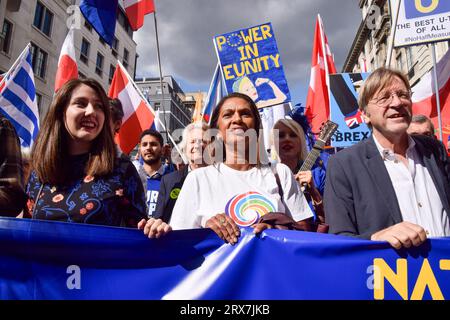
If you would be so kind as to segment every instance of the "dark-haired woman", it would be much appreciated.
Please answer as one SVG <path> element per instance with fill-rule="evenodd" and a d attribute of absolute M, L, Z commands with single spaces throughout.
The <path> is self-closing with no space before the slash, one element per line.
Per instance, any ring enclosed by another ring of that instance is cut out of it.
<path fill-rule="evenodd" d="M 94 80 L 89 79 L 77 80 L 68 81 L 58 92 L 47 114 L 32 153 L 32 173 L 27 187 L 28 201 L 28 216 L 38 219 L 102 225 L 136 227 L 141 220 L 146 218 L 144 191 L 137 172 L 130 161 L 117 155 L 110 125 L 110 112 L 108 99 L 101 85 Z"/>
<path fill-rule="evenodd" d="M 312 213 L 289 168 L 283 164 L 278 164 L 272 168 L 264 159 L 265 153 L 260 137 L 261 121 L 259 112 L 253 100 L 247 96 L 239 93 L 233 93 L 221 100 L 214 111 L 211 120 L 211 128 L 216 130 L 215 153 L 216 161 L 213 165 L 195 170 L 188 175 L 174 208 L 170 224 L 173 229 L 211 228 L 225 241 L 233 244 L 237 242 L 240 232 L 236 222 L 241 226 L 252 225 L 256 234 L 271 226 L 265 223 L 258 223 L 260 217 L 271 212 L 283 213 L 291 217 L 297 222 L 311 218 Z"/>

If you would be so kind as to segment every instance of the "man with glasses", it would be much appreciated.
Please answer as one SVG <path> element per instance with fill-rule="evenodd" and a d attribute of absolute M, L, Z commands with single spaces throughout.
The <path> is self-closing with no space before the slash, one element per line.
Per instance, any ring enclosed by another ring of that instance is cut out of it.
<path fill-rule="evenodd" d="M 437 140 L 426 136 L 410 136 L 406 133 L 412 118 L 412 107 L 410 86 L 406 77 L 399 72 L 384 68 L 380 68 L 373 72 L 366 81 L 360 93 L 359 106 L 364 120 L 372 130 L 372 137 L 338 153 L 329 159 L 324 200 L 326 220 L 332 233 L 380 241 L 387 241 L 395 248 L 418 246 L 429 237 L 450 236 L 449 216 L 450 212 L 450 166 L 448 157 Z"/>

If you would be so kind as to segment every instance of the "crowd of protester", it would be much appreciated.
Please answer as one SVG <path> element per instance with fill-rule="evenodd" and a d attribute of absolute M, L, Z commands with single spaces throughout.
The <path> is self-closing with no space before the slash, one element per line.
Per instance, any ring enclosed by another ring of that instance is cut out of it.
<path fill-rule="evenodd" d="M 221 100 L 213 111 L 210 123 L 193 123 L 185 128 L 180 146 L 182 161 L 172 162 L 169 149 L 159 131 L 148 129 L 141 134 L 137 156 L 134 161 L 120 151 L 113 137 L 120 132 L 123 112 L 120 100 L 108 98 L 104 90 L 94 79 L 70 80 L 57 92 L 44 120 L 30 158 L 22 157 L 18 137 L 11 123 L 0 114 L 0 216 L 139 228 L 150 238 L 159 238 L 172 230 L 210 228 L 227 243 L 235 244 L 240 236 L 239 215 L 232 210 L 233 199 L 251 197 L 264 201 L 271 219 L 256 216 L 249 224 L 257 234 L 267 229 L 280 227 L 287 218 L 296 230 L 315 231 L 317 223 L 328 224 L 330 233 L 380 241 L 388 241 L 394 248 L 418 246 L 431 237 L 450 236 L 450 164 L 446 146 L 435 137 L 434 127 L 429 119 L 423 116 L 412 116 L 411 88 L 405 76 L 395 70 L 380 68 L 370 75 L 360 92 L 359 108 L 372 133 L 370 138 L 331 156 L 326 167 L 319 159 L 310 171 L 299 171 L 307 155 L 307 143 L 303 129 L 294 119 L 282 119 L 275 124 L 271 138 L 273 159 L 269 159 L 264 143 L 260 113 L 256 104 L 248 95 L 232 93 Z"/>

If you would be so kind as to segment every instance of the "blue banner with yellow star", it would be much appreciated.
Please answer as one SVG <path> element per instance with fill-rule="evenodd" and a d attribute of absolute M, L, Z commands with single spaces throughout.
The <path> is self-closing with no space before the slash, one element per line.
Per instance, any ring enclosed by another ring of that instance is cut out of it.
<path fill-rule="evenodd" d="M 238 92 L 246 94 L 254 100 L 258 108 L 262 108 L 290 102 L 291 99 L 272 25 L 270 22 L 260 25 L 235 31 L 213 37 L 216 50 L 220 63 L 222 72 L 228 92 Z"/>

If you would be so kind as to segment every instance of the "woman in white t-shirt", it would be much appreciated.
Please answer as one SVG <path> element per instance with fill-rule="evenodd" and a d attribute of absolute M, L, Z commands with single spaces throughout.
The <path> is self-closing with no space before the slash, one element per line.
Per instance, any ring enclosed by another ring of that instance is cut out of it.
<path fill-rule="evenodd" d="M 215 141 L 215 163 L 205 168 L 198 169 L 188 175 L 174 208 L 170 224 L 173 230 L 201 228 L 211 228 L 226 242 L 235 244 L 240 234 L 239 227 L 252 226 L 256 234 L 270 227 L 270 225 L 257 222 L 262 215 L 271 212 L 283 212 L 297 221 L 310 219 L 313 215 L 289 168 L 285 165 L 281 164 L 271 167 L 268 163 L 263 165 L 265 154 L 260 137 L 261 122 L 259 111 L 252 99 L 245 95 L 238 93 L 233 93 L 221 100 L 214 111 L 211 120 L 211 128 L 217 130 Z M 279 177 L 279 184 L 276 178 L 276 173 Z"/>

